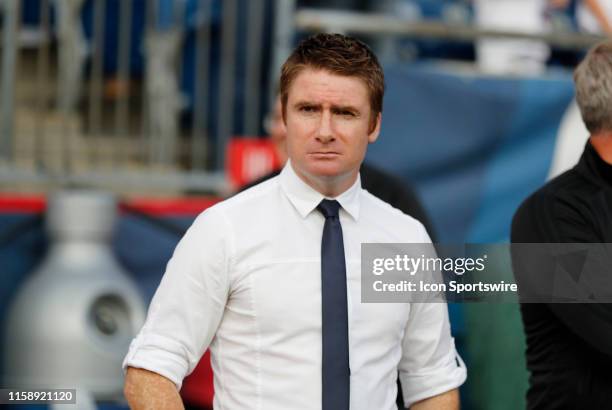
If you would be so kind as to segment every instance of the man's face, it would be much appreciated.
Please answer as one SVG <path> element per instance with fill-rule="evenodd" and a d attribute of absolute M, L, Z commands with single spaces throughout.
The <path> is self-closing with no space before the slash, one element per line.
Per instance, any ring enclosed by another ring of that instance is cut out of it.
<path fill-rule="evenodd" d="M 287 151 L 295 171 L 306 180 L 336 180 L 355 177 L 364 158 L 368 143 L 374 142 L 378 136 L 380 128 L 380 115 L 377 116 L 375 126 L 371 122 L 371 111 L 368 90 L 364 82 L 360 78 L 336 75 L 326 71 L 305 68 L 294 80 L 288 91 L 286 113 Z"/>

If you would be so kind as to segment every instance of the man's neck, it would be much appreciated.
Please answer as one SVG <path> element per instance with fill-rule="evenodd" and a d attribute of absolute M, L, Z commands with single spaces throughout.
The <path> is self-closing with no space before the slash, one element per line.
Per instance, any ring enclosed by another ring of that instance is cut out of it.
<path fill-rule="evenodd" d="M 612 165 L 612 132 L 606 131 L 591 135 L 590 140 L 591 144 L 601 159 L 607 163 Z"/>
<path fill-rule="evenodd" d="M 321 194 L 326 197 L 331 198 L 337 197 L 349 189 L 354 184 L 357 179 L 359 171 L 358 170 L 353 173 L 343 175 L 324 177 L 309 175 L 298 170 L 292 164 L 290 165 L 295 173 L 302 181 Z"/>

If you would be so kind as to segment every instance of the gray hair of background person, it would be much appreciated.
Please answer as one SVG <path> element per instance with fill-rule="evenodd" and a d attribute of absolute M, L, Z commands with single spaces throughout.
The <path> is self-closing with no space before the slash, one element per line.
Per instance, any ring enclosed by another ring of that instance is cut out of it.
<path fill-rule="evenodd" d="M 579 64 L 574 73 L 574 78 L 576 93 L 576 100 L 581 112 L 582 118 L 588 130 L 591 134 L 595 134 L 605 131 L 612 131 L 612 41 L 606 41 L 596 45 L 590 49 L 583 61 Z"/>

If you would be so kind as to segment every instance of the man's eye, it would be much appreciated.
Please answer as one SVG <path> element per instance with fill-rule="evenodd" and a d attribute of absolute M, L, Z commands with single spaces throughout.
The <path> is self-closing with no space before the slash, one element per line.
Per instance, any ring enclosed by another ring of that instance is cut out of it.
<path fill-rule="evenodd" d="M 337 114 L 342 116 L 349 117 L 354 117 L 355 115 L 352 111 L 344 110 L 340 110 L 342 111 L 338 111 Z"/>
<path fill-rule="evenodd" d="M 300 111 L 309 113 L 314 112 L 316 111 L 316 107 L 310 106 L 302 106 L 300 109 Z"/>

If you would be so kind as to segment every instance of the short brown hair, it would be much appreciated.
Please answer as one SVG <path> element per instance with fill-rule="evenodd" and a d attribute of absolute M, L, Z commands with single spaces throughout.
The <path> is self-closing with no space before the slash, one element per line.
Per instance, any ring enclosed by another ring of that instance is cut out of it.
<path fill-rule="evenodd" d="M 282 66 L 280 84 L 280 92 L 283 109 L 283 117 L 285 114 L 289 88 L 298 74 L 306 68 L 321 69 L 337 75 L 356 77 L 364 81 L 368 90 L 372 115 L 371 122 L 375 124 L 376 117 L 382 110 L 384 91 L 384 78 L 383 71 L 376 56 L 366 44 L 354 38 L 339 34 L 320 33 L 309 37 L 300 43 Z"/>
<path fill-rule="evenodd" d="M 605 41 L 591 48 L 586 56 L 576 69 L 574 73 L 574 78 L 576 94 L 576 100 L 581 112 L 582 119 L 590 133 L 593 134 L 603 131 L 612 131 L 612 41 Z"/>

